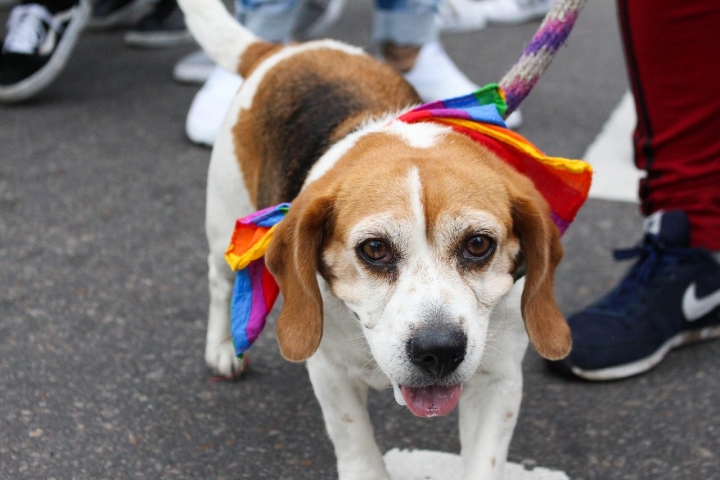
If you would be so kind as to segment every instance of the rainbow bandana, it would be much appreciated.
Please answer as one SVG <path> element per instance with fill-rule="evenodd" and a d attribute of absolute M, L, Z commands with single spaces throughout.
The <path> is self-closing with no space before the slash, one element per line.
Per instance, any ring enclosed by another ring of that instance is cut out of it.
<path fill-rule="evenodd" d="M 245 352 L 257 338 L 265 325 L 266 319 L 276 300 L 279 292 L 278 284 L 265 266 L 264 255 L 278 222 L 284 218 L 291 204 L 286 203 L 259 211 L 241 219 L 237 220 L 230 244 L 224 256 L 232 269 L 237 272 L 231 303 L 231 335 L 237 356 L 241 358 Z"/>
<path fill-rule="evenodd" d="M 535 186 L 550 206 L 552 218 L 560 233 L 564 233 L 587 198 L 592 176 L 592 167 L 583 161 L 546 156 L 525 138 L 507 128 L 502 118 L 507 109 L 504 94 L 497 84 L 490 84 L 469 95 L 422 105 L 400 116 L 398 120 L 407 123 L 431 122 L 449 126 L 454 130 L 471 138 L 492 151 L 507 163 L 532 180 Z"/>
<path fill-rule="evenodd" d="M 469 95 L 422 105 L 400 116 L 397 120 L 407 123 L 432 122 L 446 125 L 482 144 L 531 180 L 550 206 L 552 219 L 562 235 L 565 231 L 588 196 L 593 169 L 586 163 L 578 160 L 548 157 L 523 137 L 507 129 L 503 117 L 507 108 L 502 90 L 494 83 Z M 283 219 L 291 204 L 286 203 L 262 210 L 237 221 L 230 245 L 226 252 L 226 259 L 237 275 L 231 305 L 231 332 L 237 355 L 241 358 L 261 332 L 280 290 L 275 280 L 266 268 L 263 256 L 272 237 L 276 224 Z"/>

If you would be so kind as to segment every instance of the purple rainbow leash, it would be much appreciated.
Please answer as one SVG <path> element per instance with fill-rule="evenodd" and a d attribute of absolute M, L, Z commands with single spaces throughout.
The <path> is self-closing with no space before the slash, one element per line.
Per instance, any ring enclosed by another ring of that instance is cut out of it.
<path fill-rule="evenodd" d="M 561 46 L 565 43 L 582 9 L 586 5 L 586 0 L 556 0 L 546 15 L 540 27 L 526 47 L 518 60 L 499 83 L 506 96 L 507 109 L 506 116 L 513 112 L 527 96 L 550 64 Z"/>

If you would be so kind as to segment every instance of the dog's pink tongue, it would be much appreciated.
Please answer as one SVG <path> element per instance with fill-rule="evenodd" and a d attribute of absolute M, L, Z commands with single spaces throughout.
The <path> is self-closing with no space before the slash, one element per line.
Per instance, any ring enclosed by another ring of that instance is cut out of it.
<path fill-rule="evenodd" d="M 426 417 L 443 416 L 449 414 L 455 407 L 459 400 L 462 386 L 458 385 L 447 387 L 434 385 L 434 386 L 421 387 L 413 388 L 414 387 L 401 386 L 401 391 L 407 406 L 414 415 L 421 417 Z"/>

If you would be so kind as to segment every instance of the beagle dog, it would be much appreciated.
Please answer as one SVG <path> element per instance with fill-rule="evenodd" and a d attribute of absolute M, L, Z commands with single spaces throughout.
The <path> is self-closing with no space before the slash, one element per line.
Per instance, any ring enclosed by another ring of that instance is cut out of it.
<path fill-rule="evenodd" d="M 293 202 L 266 252 L 265 262 L 279 285 L 285 302 L 276 324 L 281 355 L 294 362 L 305 361 L 335 450 L 340 480 L 389 480 L 366 408 L 367 389 L 393 389 L 396 401 L 421 418 L 448 414 L 459 404 L 460 432 L 466 480 L 501 479 L 523 392 L 521 362 L 529 340 L 545 359 L 564 358 L 571 346 L 570 332 L 553 298 L 553 276 L 563 251 L 546 202 L 530 181 L 481 145 L 445 126 L 428 123 L 409 124 L 392 120 L 401 112 L 420 103 L 420 98 L 402 76 L 357 48 L 329 40 L 282 46 L 264 42 L 242 27 L 217 0 L 179 0 L 189 27 L 206 52 L 220 65 L 246 79 L 232 103 L 214 147 L 209 168 L 206 221 L 209 255 L 210 302 L 205 361 L 219 375 L 231 375 L 241 368 L 230 340 L 229 308 L 234 276 L 223 257 L 237 218 L 282 202 Z M 527 275 L 518 281 L 516 273 L 526 267 Z"/>

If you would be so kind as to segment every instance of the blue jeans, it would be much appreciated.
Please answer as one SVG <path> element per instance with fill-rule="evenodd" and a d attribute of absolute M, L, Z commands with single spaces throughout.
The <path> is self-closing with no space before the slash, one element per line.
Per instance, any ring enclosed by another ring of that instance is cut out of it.
<path fill-rule="evenodd" d="M 380 43 L 390 42 L 400 45 L 420 45 L 436 40 L 438 36 L 434 22 L 434 18 L 439 0 L 376 0 L 376 4 L 373 28 L 373 39 Z M 237 19 L 255 34 L 269 41 L 281 43 L 289 41 L 303 9 L 311 7 L 316 9 L 321 8 L 331 0 L 235 0 Z"/>

